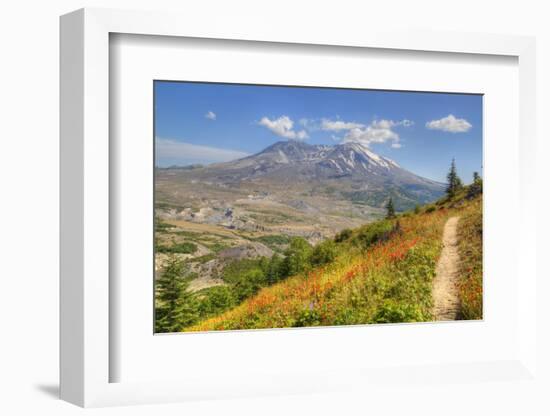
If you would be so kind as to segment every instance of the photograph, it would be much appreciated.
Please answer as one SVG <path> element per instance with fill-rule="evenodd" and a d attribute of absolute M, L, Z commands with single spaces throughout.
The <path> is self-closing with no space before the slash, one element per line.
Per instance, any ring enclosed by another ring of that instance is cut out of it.
<path fill-rule="evenodd" d="M 199 82 L 154 80 L 154 333 L 168 333 L 475 320 L 483 320 L 483 94 Z"/>

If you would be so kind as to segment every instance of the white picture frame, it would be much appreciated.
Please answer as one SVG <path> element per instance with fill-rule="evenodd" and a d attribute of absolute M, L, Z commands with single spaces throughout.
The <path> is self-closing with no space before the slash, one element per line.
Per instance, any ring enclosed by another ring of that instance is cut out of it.
<path fill-rule="evenodd" d="M 535 241 L 536 219 L 527 208 L 534 205 L 533 178 L 535 174 L 535 42 L 533 38 L 502 35 L 386 31 L 357 29 L 331 34 L 314 26 L 305 31 L 298 28 L 281 28 L 276 24 L 243 21 L 236 30 L 234 24 L 221 19 L 210 25 L 185 15 L 100 9 L 83 9 L 61 17 L 61 340 L 61 398 L 84 407 L 191 400 L 202 398 L 235 397 L 288 393 L 292 394 L 340 390 L 378 382 L 391 383 L 411 377 L 428 383 L 448 377 L 474 383 L 484 380 L 536 380 L 536 296 Z M 331 45 L 335 47 L 375 48 L 393 50 L 427 51 L 445 54 L 502 55 L 517 58 L 519 67 L 519 201 L 518 270 L 524 271 L 517 294 L 518 340 L 517 353 L 505 360 L 464 363 L 445 362 L 399 369 L 384 368 L 364 370 L 359 365 L 356 371 L 344 368 L 322 369 L 319 373 L 279 374 L 261 379 L 232 381 L 222 373 L 218 380 L 196 378 L 177 381 L 111 382 L 110 367 L 118 358 L 110 348 L 110 311 L 111 305 L 109 277 L 112 265 L 109 252 L 110 226 L 110 172 L 113 168 L 109 155 L 109 36 L 114 33 L 138 35 L 217 39 L 309 45 Z"/>

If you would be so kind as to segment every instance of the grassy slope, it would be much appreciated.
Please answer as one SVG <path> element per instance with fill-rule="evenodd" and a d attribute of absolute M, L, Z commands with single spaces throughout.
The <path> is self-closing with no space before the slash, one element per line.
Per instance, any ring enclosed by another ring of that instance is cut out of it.
<path fill-rule="evenodd" d="M 461 301 L 461 310 L 463 319 L 482 319 L 482 239 L 482 213 L 481 200 L 479 197 L 465 208 L 458 227 L 459 251 L 461 260 L 459 267 L 461 279 L 459 289 L 459 293 Z"/>
<path fill-rule="evenodd" d="M 465 318 L 470 319 L 480 318 L 481 292 L 481 241 L 476 230 L 480 226 L 481 210 L 481 197 L 468 202 L 464 198 L 465 193 L 450 201 L 441 201 L 436 205 L 425 207 L 421 213 L 399 216 L 401 230 L 386 241 L 376 243 L 364 250 L 351 243 L 355 237 L 372 225 L 368 225 L 355 230 L 348 242 L 340 243 L 341 253 L 335 261 L 328 266 L 316 269 L 304 274 L 291 277 L 282 282 L 266 288 L 234 309 L 200 323 L 182 331 L 196 331 L 357 324 L 395 322 L 413 322 L 430 321 L 432 317 L 432 282 L 435 272 L 435 266 L 441 251 L 441 237 L 444 224 L 450 216 L 461 215 L 459 224 L 460 252 L 464 257 L 461 262 L 461 288 L 460 292 Z"/>

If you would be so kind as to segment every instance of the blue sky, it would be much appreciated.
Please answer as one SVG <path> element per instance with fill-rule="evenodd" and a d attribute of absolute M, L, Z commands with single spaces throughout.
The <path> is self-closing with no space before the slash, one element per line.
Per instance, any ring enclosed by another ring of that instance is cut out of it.
<path fill-rule="evenodd" d="M 425 177 L 444 182 L 452 157 L 456 159 L 458 173 L 466 183 L 470 182 L 474 170 L 481 173 L 482 155 L 482 95 L 337 89 L 174 82 L 156 81 L 154 85 L 155 93 L 155 130 L 156 166 L 185 165 L 195 163 L 205 164 L 231 160 L 255 153 L 278 141 L 285 140 L 301 140 L 313 144 L 336 144 L 344 142 L 360 142 L 376 153 L 391 158 L 408 170 Z"/>

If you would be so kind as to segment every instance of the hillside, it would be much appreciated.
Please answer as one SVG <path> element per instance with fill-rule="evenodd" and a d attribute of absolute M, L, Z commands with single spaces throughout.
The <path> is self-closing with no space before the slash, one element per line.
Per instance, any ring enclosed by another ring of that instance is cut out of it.
<path fill-rule="evenodd" d="M 192 324 L 179 327 L 178 331 L 199 331 L 354 324 L 432 321 L 434 316 L 433 284 L 438 260 L 441 254 L 443 229 L 450 218 L 458 218 L 457 227 L 459 262 L 457 266 L 457 294 L 460 306 L 458 319 L 482 319 L 482 200 L 480 183 L 476 183 L 461 190 L 452 198 L 442 198 L 436 202 L 399 215 L 393 219 L 382 220 L 351 230 L 344 230 L 333 238 L 313 247 L 297 243 L 294 251 L 287 251 L 285 268 L 275 261 L 237 263 L 224 276 L 226 285 L 199 292 L 196 301 L 202 306 Z M 270 272 L 285 270 L 288 276 L 278 276 Z M 293 266 L 301 271 L 292 275 Z"/>

